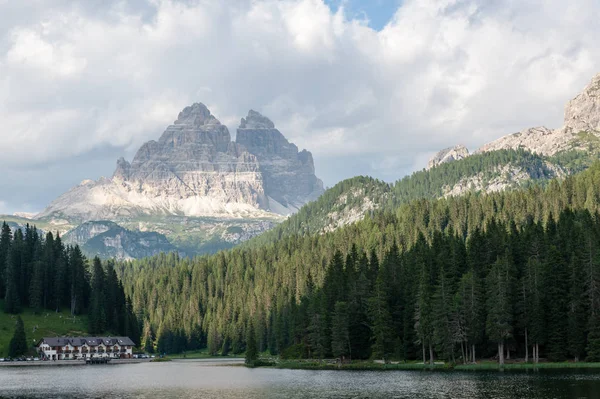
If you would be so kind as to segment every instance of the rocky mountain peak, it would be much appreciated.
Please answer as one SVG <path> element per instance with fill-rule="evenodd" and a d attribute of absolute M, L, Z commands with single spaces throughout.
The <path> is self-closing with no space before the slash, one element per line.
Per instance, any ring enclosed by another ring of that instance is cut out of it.
<path fill-rule="evenodd" d="M 469 156 L 469 151 L 465 146 L 461 145 L 456 145 L 458 146 L 446 148 L 440 151 L 431 158 L 426 169 L 430 169 L 444 163 L 462 159 Z"/>
<path fill-rule="evenodd" d="M 575 133 L 582 131 L 591 132 L 600 132 L 600 74 L 599 72 L 584 89 L 583 92 L 578 95 L 567 104 L 565 108 L 565 128 Z"/>
<path fill-rule="evenodd" d="M 600 135 L 600 74 L 597 74 L 580 94 L 566 104 L 563 127 L 556 129 L 551 129 L 544 127 L 529 128 L 500 138 L 481 147 L 477 152 L 486 152 L 507 149 L 517 149 L 521 148 L 531 152 L 543 155 L 552 155 L 567 150 L 580 150 L 587 151 L 589 147 L 589 141 Z M 581 132 L 588 134 L 582 137 Z"/>
<path fill-rule="evenodd" d="M 275 127 L 274 123 L 268 118 L 264 116 L 258 112 L 253 110 L 249 110 L 247 118 L 241 118 L 240 129 L 274 129 Z"/>
<path fill-rule="evenodd" d="M 173 123 L 176 125 L 190 125 L 195 127 L 199 127 L 205 125 L 221 125 L 220 121 L 213 116 L 208 108 L 202 103 L 195 103 L 190 106 L 185 107 L 179 114 L 177 120 Z"/>
<path fill-rule="evenodd" d="M 322 181 L 316 177 L 313 158 L 311 153 L 305 150 L 299 152 L 298 147 L 287 140 L 270 119 L 251 109 L 247 117 L 241 119 L 240 126 L 237 131 L 236 143 L 241 145 L 257 157 L 265 184 L 265 193 L 269 199 L 270 209 L 278 213 L 291 213 L 308 201 L 316 199 L 324 190 Z"/>
<path fill-rule="evenodd" d="M 142 145 L 131 162 L 120 157 L 112 179 L 103 179 L 75 187 L 55 200 L 38 216 L 51 217 L 57 215 L 74 221 L 111 220 L 149 215 L 205 216 L 231 217 L 264 217 L 267 213 L 290 214 L 307 202 L 314 199 L 323 192 L 322 182 L 315 176 L 312 155 L 306 151 L 301 152 L 276 129 L 272 121 L 252 109 L 242 121 L 236 142 L 232 142 L 227 127 L 219 122 L 204 104 L 196 103 L 183 109 L 174 123 L 166 128 L 158 141 L 152 140 Z"/>

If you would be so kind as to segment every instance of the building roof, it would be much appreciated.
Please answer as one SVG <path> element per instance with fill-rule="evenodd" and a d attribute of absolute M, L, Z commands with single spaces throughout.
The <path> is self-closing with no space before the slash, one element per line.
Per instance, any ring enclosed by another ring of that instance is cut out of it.
<path fill-rule="evenodd" d="M 135 346 L 134 342 L 128 337 L 43 337 L 38 344 L 45 343 L 50 346 L 64 346 L 68 345 L 75 346 L 82 346 L 87 344 L 89 346 L 96 346 L 103 344 L 106 346 L 116 345 L 117 344 L 121 346 Z"/>

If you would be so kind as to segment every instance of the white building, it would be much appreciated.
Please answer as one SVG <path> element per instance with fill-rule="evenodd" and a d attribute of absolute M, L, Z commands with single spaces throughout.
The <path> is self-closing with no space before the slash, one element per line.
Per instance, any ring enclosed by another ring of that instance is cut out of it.
<path fill-rule="evenodd" d="M 110 358 L 114 359 L 123 358 L 132 358 L 132 351 L 135 344 L 130 338 L 126 337 L 46 337 L 41 339 L 37 345 L 37 350 L 42 359 L 53 360 L 68 360 L 79 359 L 102 358 Z"/>

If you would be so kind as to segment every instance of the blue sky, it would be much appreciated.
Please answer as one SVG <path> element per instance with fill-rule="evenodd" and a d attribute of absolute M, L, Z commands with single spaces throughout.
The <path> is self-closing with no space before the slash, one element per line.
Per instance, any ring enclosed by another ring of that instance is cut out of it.
<path fill-rule="evenodd" d="M 366 16 L 368 18 L 370 27 L 376 30 L 380 30 L 389 22 L 401 3 L 401 0 L 326 0 L 326 2 L 335 13 L 340 6 L 344 7 L 349 18 L 353 18 L 362 19 Z"/>

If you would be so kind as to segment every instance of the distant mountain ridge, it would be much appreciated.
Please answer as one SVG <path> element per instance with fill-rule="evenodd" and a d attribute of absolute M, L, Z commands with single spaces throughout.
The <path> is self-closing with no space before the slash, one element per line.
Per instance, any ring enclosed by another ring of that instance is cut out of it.
<path fill-rule="evenodd" d="M 543 127 L 526 129 L 521 132 L 505 136 L 482 146 L 471 154 L 463 144 L 441 150 L 430 159 L 426 168 L 403 178 L 392 184 L 360 177 L 345 180 L 326 192 L 318 201 L 307 205 L 294 215 L 266 235 L 253 241 L 257 243 L 275 240 L 287 235 L 325 233 L 360 219 L 377 210 L 391 212 L 400 205 L 416 200 L 455 197 L 478 192 L 488 193 L 516 189 L 533 185 L 543 185 L 553 178 L 562 178 L 585 169 L 600 158 L 600 73 L 582 91 L 565 106 L 564 126 L 554 130 Z M 343 215 L 352 215 L 351 219 Z"/>
<path fill-rule="evenodd" d="M 546 156 L 552 156 L 563 151 L 574 150 L 587 151 L 591 140 L 595 142 L 594 138 L 600 138 L 600 73 L 593 77 L 589 84 L 575 97 L 566 104 L 564 114 L 564 121 L 563 126 L 557 129 L 551 129 L 543 126 L 525 129 L 517 133 L 510 134 L 483 145 L 475 153 L 479 153 L 509 149 L 523 149 L 530 152 Z M 463 145 L 442 150 L 431 158 L 428 168 L 434 167 L 444 162 L 458 160 L 470 155 Z M 453 156 L 456 152 L 459 156 Z"/>
<path fill-rule="evenodd" d="M 93 220 L 112 220 L 150 215 L 177 215 L 181 216 L 239 218 L 265 217 L 270 213 L 286 215 L 294 212 L 305 203 L 318 197 L 323 191 L 323 183 L 316 177 L 312 155 L 306 150 L 301 152 L 280 133 L 269 119 L 252 110 L 241 123 L 236 143 L 232 141 L 227 127 L 221 124 L 202 103 L 196 103 L 182 110 L 175 122 L 167 128 L 158 141 L 149 141 L 140 148 L 131 163 L 122 158 L 118 160 L 116 170 L 111 179 L 102 178 L 97 181 L 87 180 L 59 197 L 36 217 L 40 219 L 59 218 L 81 222 Z"/>
<path fill-rule="evenodd" d="M 162 252 L 177 252 L 184 256 L 185 254 L 172 245 L 163 234 L 152 232 L 131 231 L 109 221 L 98 221 L 94 222 L 86 222 L 71 230 L 62 237 L 64 244 L 79 245 L 83 253 L 89 257 L 98 256 L 102 258 L 113 258 L 119 260 L 128 260 L 135 259 L 157 255 Z"/>
<path fill-rule="evenodd" d="M 564 126 L 558 129 L 532 128 L 494 140 L 471 153 L 462 145 L 444 149 L 434 156 L 425 168 L 390 184 L 367 177 L 357 177 L 343 181 L 324 192 L 322 182 L 316 177 L 311 153 L 300 150 L 278 131 L 272 121 L 252 109 L 240 123 L 235 143 L 231 141 L 228 130 L 200 103 L 185 109 L 157 142 L 152 141 L 142 146 L 131 163 L 121 159 L 113 178 L 83 183 L 58 199 L 39 215 L 45 221 L 73 220 L 89 211 L 90 203 L 98 219 L 113 219 L 127 230 L 158 231 L 180 250 L 190 254 L 216 251 L 234 246 L 275 227 L 271 232 L 252 242 L 259 243 L 293 235 L 324 234 L 357 221 L 377 211 L 393 211 L 400 205 L 414 200 L 455 197 L 474 192 L 495 192 L 545 184 L 551 179 L 564 177 L 587 168 L 600 157 L 600 73 L 583 90 L 566 105 Z M 97 197 L 104 201 L 95 209 Z M 291 215 L 286 221 L 282 215 Z"/>
<path fill-rule="evenodd" d="M 120 157 L 112 177 L 84 181 L 52 201 L 42 212 L 34 216 L 28 215 L 33 222 L 63 230 L 82 225 L 69 232 L 80 238 L 75 241 L 87 252 L 106 257 L 130 258 L 153 255 L 155 250 L 174 251 L 191 255 L 225 249 L 244 241 L 271 228 L 308 202 L 316 199 L 324 192 L 323 183 L 316 175 L 312 154 L 289 142 L 270 119 L 253 110 L 240 122 L 236 141 L 232 141 L 228 128 L 217 119 L 203 103 L 196 103 L 183 109 L 173 124 L 169 125 L 159 139 L 150 141 L 142 145 L 131 162 Z M 104 244 L 94 237 L 83 240 L 79 230 L 96 230 L 101 227 L 109 232 L 102 235 Z M 159 238 L 149 240 L 141 235 L 156 232 L 167 237 L 169 246 Z M 107 229 L 107 220 L 117 224 Z M 136 245 L 148 242 L 151 246 L 147 247 Z M 87 243 L 95 239 L 92 249 Z"/>

